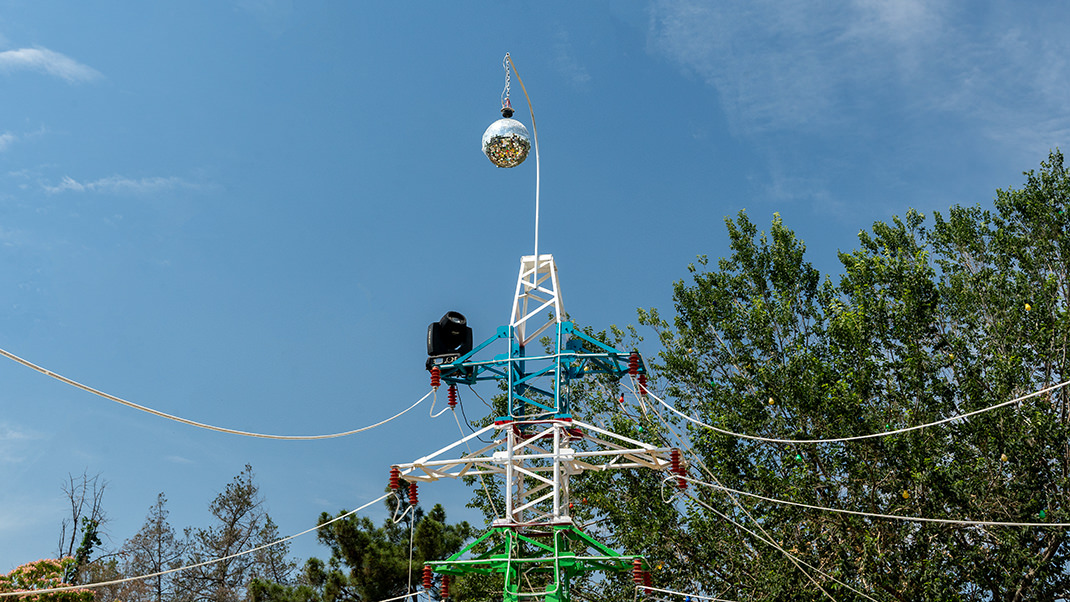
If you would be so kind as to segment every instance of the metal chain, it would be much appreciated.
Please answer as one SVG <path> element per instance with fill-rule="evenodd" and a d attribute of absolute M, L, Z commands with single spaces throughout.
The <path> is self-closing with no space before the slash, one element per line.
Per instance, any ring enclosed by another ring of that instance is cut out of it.
<path fill-rule="evenodd" d="M 510 89 L 511 77 L 509 65 L 510 56 L 507 52 L 503 60 L 503 68 L 505 71 L 505 85 L 501 99 L 503 108 L 507 105 L 510 95 Z"/>

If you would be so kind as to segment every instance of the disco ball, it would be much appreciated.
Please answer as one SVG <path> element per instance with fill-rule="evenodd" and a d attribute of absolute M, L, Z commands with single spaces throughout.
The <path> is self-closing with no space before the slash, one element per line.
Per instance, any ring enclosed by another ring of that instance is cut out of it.
<path fill-rule="evenodd" d="M 490 125 L 482 136 L 482 150 L 496 167 L 509 168 L 517 166 L 525 160 L 531 147 L 530 137 L 525 126 L 518 121 L 510 118 L 503 118 Z"/>

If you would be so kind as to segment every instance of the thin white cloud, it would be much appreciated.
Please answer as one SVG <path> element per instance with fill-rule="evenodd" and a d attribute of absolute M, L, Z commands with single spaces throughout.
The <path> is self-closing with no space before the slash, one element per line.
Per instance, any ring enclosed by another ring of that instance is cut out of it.
<path fill-rule="evenodd" d="M 42 184 L 43 189 L 50 194 L 56 194 L 66 192 L 102 192 L 123 194 L 140 195 L 151 194 L 179 189 L 200 189 L 200 185 L 175 176 L 167 177 L 153 177 L 134 179 L 121 176 L 112 176 L 88 182 L 80 182 L 69 176 L 64 176 L 58 185 Z"/>
<path fill-rule="evenodd" d="M 68 191 L 84 192 L 85 188 L 86 187 L 68 176 L 64 176 L 60 184 L 53 186 L 45 184 L 42 185 L 46 192 L 53 193 L 58 193 Z"/>
<path fill-rule="evenodd" d="M 1030 122 L 1039 124 L 1034 136 L 1042 137 L 1054 118 L 1056 132 L 1070 127 L 1070 109 L 1064 100 L 1070 96 L 1070 39 L 1062 33 L 1070 23 L 1065 16 L 1024 10 L 996 1 L 981 13 L 963 3 L 946 0 L 855 0 L 850 4 L 821 1 L 726 0 L 715 2 L 658 0 L 651 6 L 649 49 L 670 58 L 717 90 L 722 107 L 736 135 L 749 136 L 785 131 L 839 134 L 869 125 L 868 121 L 892 105 L 896 115 L 940 117 L 950 115 L 971 119 L 971 125 L 999 140 Z"/>
<path fill-rule="evenodd" d="M 842 33 L 833 11 L 808 2 L 772 2 L 768 0 L 715 2 L 657 2 L 652 11 L 650 43 L 653 50 L 666 55 L 718 90 L 721 103 L 735 132 L 742 135 L 761 133 L 788 127 L 820 128 L 838 115 L 835 91 L 842 86 L 842 75 L 836 72 Z"/>
<path fill-rule="evenodd" d="M 564 76 L 578 84 L 585 84 L 590 81 L 591 77 L 586 68 L 576 60 L 571 42 L 567 31 L 562 28 L 558 30 L 553 47 L 554 51 L 554 65 Z"/>
<path fill-rule="evenodd" d="M 24 461 L 23 450 L 26 442 L 38 439 L 40 439 L 40 435 L 35 433 L 10 427 L 3 423 L 0 427 L 0 464 L 15 464 Z"/>
<path fill-rule="evenodd" d="M 879 185 L 892 189 L 902 184 L 897 175 L 960 148 L 979 145 L 973 159 L 959 158 L 960 166 L 984 160 L 1032 166 L 1053 147 L 1070 147 L 1070 36 L 1064 34 L 1070 23 L 1066 13 L 1051 6 L 1025 10 L 1006 0 L 991 0 L 982 11 L 961 0 L 852 0 L 848 3 L 825 0 L 654 0 L 649 12 L 648 51 L 665 57 L 712 88 L 731 132 L 766 154 L 766 169 L 754 177 L 775 182 L 763 192 L 768 200 L 796 199 L 816 203 L 836 197 L 838 175 L 859 169 L 868 170 Z M 831 144 L 837 145 L 837 155 L 807 152 Z M 837 156 L 852 158 L 848 165 L 840 165 Z"/>
<path fill-rule="evenodd" d="M 14 429 L 8 426 L 4 425 L 0 427 L 0 441 L 20 441 L 38 438 L 38 436 L 28 432 Z"/>
<path fill-rule="evenodd" d="M 11 144 L 17 140 L 17 137 L 9 132 L 0 133 L 0 152 L 6 151 Z"/>
<path fill-rule="evenodd" d="M 165 457 L 168 462 L 187 465 L 196 463 L 192 460 L 181 456 L 175 455 L 169 455 Z"/>
<path fill-rule="evenodd" d="M 98 71 L 86 65 L 80 63 L 62 54 L 45 48 L 35 47 L 0 52 L 0 70 L 4 71 L 31 70 L 41 72 L 61 78 L 71 83 L 92 81 L 103 76 Z"/>

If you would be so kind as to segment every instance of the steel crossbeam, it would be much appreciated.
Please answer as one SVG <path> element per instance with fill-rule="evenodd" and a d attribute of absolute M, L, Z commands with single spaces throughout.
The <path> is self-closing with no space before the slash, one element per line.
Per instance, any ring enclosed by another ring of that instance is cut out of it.
<path fill-rule="evenodd" d="M 572 522 L 568 510 L 568 477 L 589 470 L 645 468 L 662 471 L 669 469 L 671 448 L 653 446 L 577 420 L 561 419 L 542 421 L 503 421 L 486 427 L 446 447 L 412 462 L 397 465 L 402 479 L 429 482 L 445 478 L 460 478 L 465 476 L 502 475 L 507 481 L 505 524 L 526 524 L 546 520 L 556 524 Z M 491 443 L 459 457 L 450 457 L 450 452 L 472 440 L 493 433 L 495 438 Z"/>

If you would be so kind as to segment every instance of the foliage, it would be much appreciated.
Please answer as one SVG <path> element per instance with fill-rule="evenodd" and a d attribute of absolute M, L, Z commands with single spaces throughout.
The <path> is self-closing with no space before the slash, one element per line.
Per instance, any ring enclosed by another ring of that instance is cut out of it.
<path fill-rule="evenodd" d="M 247 465 L 242 473 L 236 476 L 208 507 L 216 522 L 208 528 L 186 529 L 187 550 L 185 564 L 194 565 L 210 560 L 228 558 L 222 561 L 175 573 L 174 584 L 176 591 L 175 599 L 184 602 L 238 602 L 246 597 L 246 587 L 255 579 L 267 579 L 284 585 L 288 584 L 295 565 L 287 559 L 290 544 L 286 543 L 232 558 L 235 554 L 248 551 L 278 539 L 277 528 L 265 510 L 263 500 L 255 483 L 251 466 Z"/>
<path fill-rule="evenodd" d="M 322 585 L 325 602 L 352 600 L 374 601 L 394 597 L 414 590 L 421 585 L 424 560 L 441 559 L 458 550 L 473 533 L 467 522 L 447 525 L 445 509 L 437 503 L 426 515 L 418 507 L 409 505 L 403 490 L 397 498 L 396 514 L 400 521 L 388 517 L 378 529 L 367 517 L 351 517 L 331 524 L 318 532 L 318 539 L 332 551 L 325 570 L 312 572 L 316 585 Z M 333 518 L 324 513 L 319 520 L 323 523 Z M 412 563 L 408 560 L 412 538 Z"/>
<path fill-rule="evenodd" d="M 72 556 L 59 559 L 44 559 L 24 564 L 16 568 L 6 575 L 0 575 L 0 593 L 39 590 L 70 586 L 63 577 L 77 564 Z M 91 590 L 77 589 L 67 591 L 36 594 L 30 593 L 12 598 L 28 602 L 93 602 L 94 594 Z"/>
<path fill-rule="evenodd" d="M 145 599 L 137 597 L 137 593 L 148 590 L 144 582 L 139 580 L 122 583 L 113 583 L 109 585 L 96 585 L 98 584 L 120 580 L 133 574 L 123 572 L 120 562 L 113 554 L 93 560 L 80 571 L 80 583 L 87 585 L 93 585 L 94 602 L 132 602 Z"/>
<path fill-rule="evenodd" d="M 59 561 L 41 561 L 29 564 L 0 579 L 0 586 L 24 583 L 31 577 L 66 583 L 98 584 L 149 575 L 154 577 L 98 586 L 89 593 L 79 590 L 80 598 L 40 598 L 73 602 L 188 602 L 239 602 L 251 597 L 248 589 L 253 582 L 284 587 L 292 585 L 295 565 L 288 557 L 289 543 L 265 546 L 280 539 L 277 527 L 266 511 L 250 465 L 246 466 L 208 506 L 216 522 L 206 528 L 187 528 L 181 537 L 167 521 L 166 496 L 161 492 L 138 532 L 117 550 L 92 557 L 102 546 L 100 526 L 106 520 L 101 503 L 105 482 L 98 476 L 71 477 L 63 489 L 71 504 L 72 518 L 63 522 L 61 545 L 75 549 L 66 532 L 74 526 L 82 527 L 82 539 L 74 554 Z M 206 564 L 166 575 L 154 574 L 197 564 Z M 49 576 L 48 570 L 62 571 L 55 576 Z"/>
<path fill-rule="evenodd" d="M 167 497 L 161 491 L 158 495 L 155 505 L 151 506 L 143 526 L 122 545 L 121 553 L 124 558 L 124 568 L 127 575 L 145 575 L 159 573 L 180 566 L 187 546 L 185 540 L 178 535 L 167 520 L 169 513 L 166 507 Z M 163 602 L 171 599 L 175 594 L 175 587 L 173 577 L 169 575 L 159 575 L 151 579 L 132 583 L 122 597 L 125 602 Z"/>
<path fill-rule="evenodd" d="M 1021 190 L 998 191 L 993 210 L 955 206 L 929 229 L 915 210 L 859 234 L 859 249 L 839 256 L 844 270 L 835 282 L 804 259 L 805 244 L 776 215 L 768 233 L 760 232 L 744 212 L 726 222 L 732 254 L 713 265 L 704 257 L 691 267 L 691 280 L 674 286 L 675 316 L 667 321 L 656 310 L 640 311 L 640 322 L 655 328 L 663 349 L 656 364 L 660 383 L 677 408 L 719 428 L 771 438 L 829 438 L 861 435 L 917 425 L 985 407 L 1070 380 L 1070 237 L 1067 232 L 1070 179 L 1056 150 Z M 710 509 L 691 502 L 641 513 L 641 502 L 657 495 L 655 483 L 637 474 L 600 477 L 608 490 L 592 513 L 608 518 L 607 525 L 637 551 L 677 566 L 654 578 L 664 584 L 740 600 L 822 600 L 822 588 L 838 600 L 862 599 L 858 590 L 879 599 L 1004 600 L 1050 599 L 1070 589 L 1064 529 L 965 526 L 872 519 L 732 496 L 707 485 L 690 492 Z M 692 477 L 725 487 L 806 504 L 885 514 L 1023 522 L 1067 521 L 1070 489 L 1070 391 L 1059 389 L 1013 406 L 937 427 L 848 443 L 792 444 L 744 440 L 689 424 Z M 815 569 L 800 570 L 792 560 L 756 537 L 763 534 Z"/>
<path fill-rule="evenodd" d="M 102 545 L 99 535 L 100 521 L 95 519 L 87 518 L 82 521 L 83 536 L 74 556 L 74 563 L 68 568 L 68 572 L 65 580 L 71 583 L 78 583 L 80 577 L 78 572 L 88 565 L 91 556 L 94 549 Z"/>
<path fill-rule="evenodd" d="M 395 499 L 387 499 L 387 507 L 394 515 L 377 528 L 369 518 L 353 516 L 327 524 L 317 534 L 320 542 L 330 548 L 331 556 L 327 562 L 312 557 L 306 564 L 296 586 L 280 587 L 266 581 L 257 582 L 249 588 L 253 602 L 319 602 L 378 601 L 417 591 L 421 586 L 424 561 L 442 559 L 459 550 L 474 532 L 467 522 L 447 524 L 445 510 L 438 503 L 426 515 L 419 507 L 408 504 L 406 484 Z M 459 590 L 451 583 L 451 597 L 457 597 L 466 591 L 464 583 L 458 583 Z M 324 512 L 319 519 L 321 525 L 336 518 Z"/>

